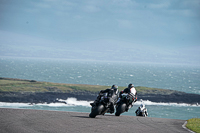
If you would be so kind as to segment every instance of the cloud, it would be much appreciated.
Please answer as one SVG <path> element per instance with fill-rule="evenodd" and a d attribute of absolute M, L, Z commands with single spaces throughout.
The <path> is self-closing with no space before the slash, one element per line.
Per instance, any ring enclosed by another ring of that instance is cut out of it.
<path fill-rule="evenodd" d="M 35 6 L 38 8 L 48 9 L 52 7 L 49 3 L 35 3 Z"/>
<path fill-rule="evenodd" d="M 87 0 L 51 0 L 29 1 L 21 0 L 23 1 L 8 1 L 10 0 L 1 2 L 0 8 L 1 12 L 0 13 L 1 17 L 0 30 L 5 30 L 42 37 L 49 39 L 55 39 L 63 41 L 80 41 L 101 38 L 109 38 L 125 40 L 142 43 L 149 44 L 159 43 L 163 45 L 165 44 L 169 44 L 173 45 L 177 43 L 182 43 L 182 38 L 188 38 L 188 41 L 197 43 L 199 40 L 197 36 L 200 32 L 199 22 L 200 24 L 199 11 L 200 7 L 199 0 L 194 0 L 190 1 L 186 0 L 176 0 L 162 1 L 158 0 L 152 1 L 146 0 L 142 1 L 130 0 Z"/>
<path fill-rule="evenodd" d="M 164 9 L 169 8 L 170 4 L 168 1 L 163 2 L 165 3 L 155 3 L 151 4 L 151 3 L 148 5 L 147 6 L 148 8 L 155 9 Z"/>
<path fill-rule="evenodd" d="M 90 12 L 94 13 L 100 11 L 100 8 L 98 6 L 92 5 L 87 5 L 83 7 L 83 10 L 87 12 Z"/>
<path fill-rule="evenodd" d="M 133 27 L 133 23 L 129 20 L 125 20 L 119 19 L 118 21 L 117 19 L 119 27 L 121 28 L 125 28 L 129 29 Z"/>

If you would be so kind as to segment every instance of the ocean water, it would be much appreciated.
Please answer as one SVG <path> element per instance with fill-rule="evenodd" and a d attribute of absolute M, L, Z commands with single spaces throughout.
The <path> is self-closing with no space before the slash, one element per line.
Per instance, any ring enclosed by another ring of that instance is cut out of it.
<path fill-rule="evenodd" d="M 148 112 L 148 117 L 166 118 L 171 119 L 179 119 L 186 120 L 192 118 L 200 118 L 200 107 L 196 105 L 183 104 L 171 103 L 157 103 L 149 101 L 137 101 L 134 105 L 129 111 L 122 114 L 122 115 L 135 116 L 136 116 L 135 113 L 136 109 L 140 106 L 141 103 L 145 104 L 146 107 Z M 59 99 L 62 101 L 64 101 L 68 104 L 60 103 L 49 103 L 51 104 L 43 103 L 38 104 L 22 103 L 10 103 L 0 102 L 0 108 L 14 108 L 27 109 L 46 110 L 62 111 L 79 112 L 83 112 L 88 113 L 88 117 L 91 110 L 91 108 L 90 103 L 94 101 L 78 101 L 77 99 L 73 98 L 69 98 L 65 100 Z"/>
<path fill-rule="evenodd" d="M 113 62 L 91 61 L 70 60 L 54 59 L 40 59 L 20 58 L 16 58 L 0 57 L 0 77 L 15 78 L 26 79 L 51 82 L 62 83 L 84 84 L 99 85 L 105 85 L 110 86 L 114 84 L 121 86 L 126 86 L 130 83 L 132 83 L 136 86 L 142 86 L 166 89 L 176 90 L 185 92 L 190 93 L 200 94 L 200 66 L 183 65 L 171 64 L 157 64 L 141 63 Z M 149 117 L 169 118 L 176 119 L 187 119 L 195 117 L 200 117 L 200 107 L 196 105 L 181 104 L 173 103 L 154 103 L 150 101 L 143 101 L 147 107 L 149 115 Z M 75 99 L 71 98 L 62 100 L 72 100 L 66 104 L 62 104 L 58 103 L 54 104 L 40 104 L 32 105 L 24 103 L 0 103 L 0 107 L 20 108 L 39 109 L 49 110 L 68 111 L 88 112 L 89 113 L 91 109 L 89 103 L 92 101 L 78 101 Z M 134 111 L 138 108 L 137 107 L 143 102 L 138 101 L 129 112 L 124 113 L 123 115 L 135 115 Z"/>

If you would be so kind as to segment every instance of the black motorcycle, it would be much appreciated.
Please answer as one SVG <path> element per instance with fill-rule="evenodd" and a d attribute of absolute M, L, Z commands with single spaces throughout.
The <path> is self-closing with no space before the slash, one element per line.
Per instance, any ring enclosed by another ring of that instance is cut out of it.
<path fill-rule="evenodd" d="M 131 107 L 132 107 L 132 103 L 135 102 L 135 97 L 132 93 L 128 94 L 129 93 L 123 93 L 121 99 L 120 97 L 120 101 L 117 103 L 116 107 L 116 111 L 115 116 L 119 116 L 126 111 L 128 111 L 130 106 Z"/>
<path fill-rule="evenodd" d="M 105 113 L 109 113 L 110 111 L 110 102 L 108 96 L 107 98 L 107 93 L 102 93 L 104 94 L 100 94 L 100 100 L 96 103 L 95 104 L 93 107 L 92 105 L 91 112 L 89 115 L 89 117 L 94 118 L 98 115 L 104 115 Z"/>

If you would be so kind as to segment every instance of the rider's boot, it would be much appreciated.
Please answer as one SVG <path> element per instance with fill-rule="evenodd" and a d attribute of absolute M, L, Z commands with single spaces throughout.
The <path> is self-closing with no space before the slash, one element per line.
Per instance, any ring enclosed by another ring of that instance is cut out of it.
<path fill-rule="evenodd" d="M 118 98 L 117 102 L 115 103 L 118 104 L 121 98 Z"/>
<path fill-rule="evenodd" d="M 132 106 L 131 103 L 125 110 L 127 113 L 128 111 Z"/>
<path fill-rule="evenodd" d="M 93 107 L 95 104 L 94 103 L 90 103 L 91 106 Z"/>
<path fill-rule="evenodd" d="M 96 105 L 97 101 L 96 99 L 93 103 L 90 103 L 90 104 L 92 107 Z"/>

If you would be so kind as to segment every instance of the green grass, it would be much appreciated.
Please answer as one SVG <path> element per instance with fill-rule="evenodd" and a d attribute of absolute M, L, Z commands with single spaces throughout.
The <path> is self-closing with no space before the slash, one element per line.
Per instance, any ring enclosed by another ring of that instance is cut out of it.
<path fill-rule="evenodd" d="M 187 122 L 186 127 L 191 130 L 197 133 L 200 133 L 200 118 L 194 118 L 187 120 Z"/>
<path fill-rule="evenodd" d="M 24 81 L 10 80 L 2 80 L 1 78 L 0 83 L 0 85 L 15 84 L 19 84 L 28 83 L 28 81 Z"/>
<path fill-rule="evenodd" d="M 112 87 L 110 86 L 93 85 L 81 84 L 68 84 L 60 83 L 42 82 L 38 82 L 36 81 L 34 82 L 30 80 L 11 79 L 5 78 L 0 78 L 0 92 L 64 92 L 62 93 L 77 91 L 85 91 L 96 92 Z M 174 91 L 169 90 L 153 88 L 139 86 L 137 87 L 136 88 L 137 92 L 141 94 L 169 94 L 173 92 Z M 119 86 L 119 91 L 120 91 L 127 87 L 125 86 Z"/>
<path fill-rule="evenodd" d="M 168 94 L 166 95 L 173 94 L 171 93 L 177 92 L 177 91 L 165 89 L 153 88 L 146 87 L 140 86 L 136 86 L 138 87 L 135 87 L 138 93 L 143 94 L 161 94 L 165 95 Z"/>
<path fill-rule="evenodd" d="M 79 91 L 86 91 L 97 92 L 104 89 L 109 88 L 109 86 L 90 85 L 82 84 L 67 84 L 59 83 L 41 82 L 33 82 L 21 80 L 4 79 L 0 79 L 0 92 L 35 92 L 62 92 Z"/>

